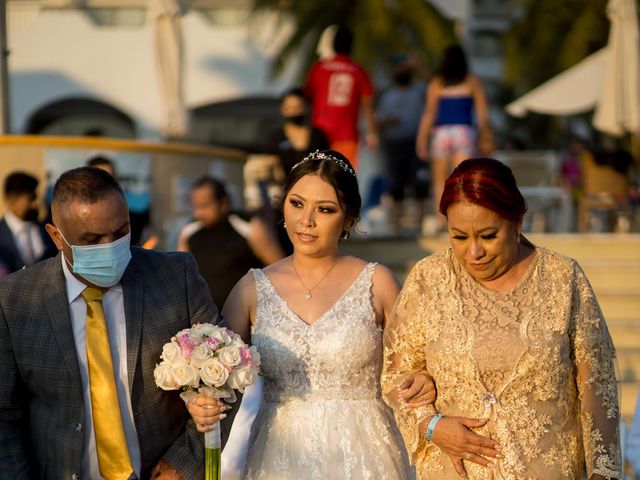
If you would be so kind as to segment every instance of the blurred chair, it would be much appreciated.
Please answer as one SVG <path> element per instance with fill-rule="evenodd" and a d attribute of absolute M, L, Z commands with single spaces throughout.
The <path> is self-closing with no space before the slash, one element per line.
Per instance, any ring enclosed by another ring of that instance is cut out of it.
<path fill-rule="evenodd" d="M 513 172 L 519 187 L 527 203 L 528 209 L 525 219 L 524 229 L 528 231 L 541 232 L 547 231 L 556 232 L 565 232 L 569 231 L 573 214 L 573 207 L 570 195 L 565 189 L 558 185 L 558 175 L 560 167 L 560 159 L 555 151 L 508 151 L 496 151 L 494 157 L 510 167 Z"/>
<path fill-rule="evenodd" d="M 596 163 L 591 152 L 585 151 L 581 157 L 582 179 L 582 195 L 578 202 L 579 218 L 578 226 L 580 232 L 587 232 L 593 229 L 595 223 L 604 222 L 604 225 L 596 225 L 596 230 L 612 231 L 615 227 L 618 212 L 627 212 L 629 208 L 629 180 L 627 176 L 609 166 Z M 597 217 L 597 213 L 604 214 L 605 218 Z"/>

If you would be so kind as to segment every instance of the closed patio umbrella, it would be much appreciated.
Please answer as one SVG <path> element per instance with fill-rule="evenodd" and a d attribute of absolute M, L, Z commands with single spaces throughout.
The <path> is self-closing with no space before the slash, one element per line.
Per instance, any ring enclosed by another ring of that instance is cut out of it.
<path fill-rule="evenodd" d="M 157 75 L 164 112 L 162 127 L 163 134 L 167 137 L 172 138 L 182 137 L 188 130 L 188 121 L 183 92 L 183 50 L 181 24 L 181 13 L 180 8 L 176 0 L 150 0 L 149 11 L 153 23 L 154 49 Z"/>
<path fill-rule="evenodd" d="M 611 22 L 611 27 L 608 43 L 609 54 L 606 60 L 604 80 L 595 113 L 593 123 L 596 128 L 611 135 L 620 136 L 627 132 L 640 133 L 640 50 L 636 0 L 608 0 L 607 13 Z"/>

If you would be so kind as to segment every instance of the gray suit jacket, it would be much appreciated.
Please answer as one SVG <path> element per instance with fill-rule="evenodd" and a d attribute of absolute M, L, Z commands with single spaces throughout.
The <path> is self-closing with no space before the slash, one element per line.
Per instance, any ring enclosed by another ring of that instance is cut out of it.
<path fill-rule="evenodd" d="M 84 415 L 80 376 L 61 261 L 59 255 L 0 280 L 0 479 L 72 479 L 81 468 L 83 441 L 82 426 Z M 164 345 L 176 332 L 197 322 L 218 323 L 219 316 L 205 283 L 198 273 L 193 259 L 189 254 L 152 252 L 132 247 L 132 259 L 122 279 L 127 337 L 127 362 L 131 401 L 141 452 L 142 463 L 141 476 L 146 479 L 157 461 L 163 458 L 178 470 L 185 479 L 203 478 L 203 435 L 197 432 L 178 393 L 164 391 L 155 386 L 153 372 Z"/>

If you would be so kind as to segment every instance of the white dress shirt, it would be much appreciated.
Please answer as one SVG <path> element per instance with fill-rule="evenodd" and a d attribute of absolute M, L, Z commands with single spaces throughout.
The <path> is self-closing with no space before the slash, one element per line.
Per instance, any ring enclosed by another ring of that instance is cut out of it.
<path fill-rule="evenodd" d="M 108 332 L 116 385 L 122 420 L 130 457 L 136 475 L 140 477 L 141 460 L 140 449 L 131 406 L 127 367 L 126 327 L 122 286 L 118 284 L 108 289 L 103 298 L 103 305 Z M 87 286 L 72 275 L 63 255 L 61 255 L 71 316 L 74 339 L 80 372 L 84 405 L 85 418 L 84 429 L 84 446 L 81 479 L 96 479 L 100 478 L 94 433 L 86 351 L 86 302 L 80 295 Z"/>
<path fill-rule="evenodd" d="M 8 227 L 11 231 L 19 253 L 21 258 L 25 265 L 32 265 L 43 255 L 45 248 L 44 243 L 38 225 L 30 221 L 25 221 L 14 215 L 11 211 L 7 210 L 4 217 Z"/>

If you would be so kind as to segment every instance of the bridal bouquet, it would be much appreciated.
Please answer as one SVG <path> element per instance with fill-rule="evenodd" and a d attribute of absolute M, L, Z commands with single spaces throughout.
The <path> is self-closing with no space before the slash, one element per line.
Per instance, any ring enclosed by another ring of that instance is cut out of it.
<path fill-rule="evenodd" d="M 199 323 L 177 333 L 163 348 L 161 356 L 162 361 L 155 366 L 154 375 L 156 385 L 164 390 L 184 390 L 181 396 L 186 403 L 199 394 L 231 402 L 236 402 L 235 389 L 243 392 L 246 387 L 254 383 L 259 372 L 260 357 L 255 347 L 250 347 L 243 342 L 240 336 L 229 329 L 206 323 Z M 220 425 L 215 423 L 213 430 L 205 433 L 205 480 L 219 480 L 221 472 L 220 464 L 221 448 Z"/>

